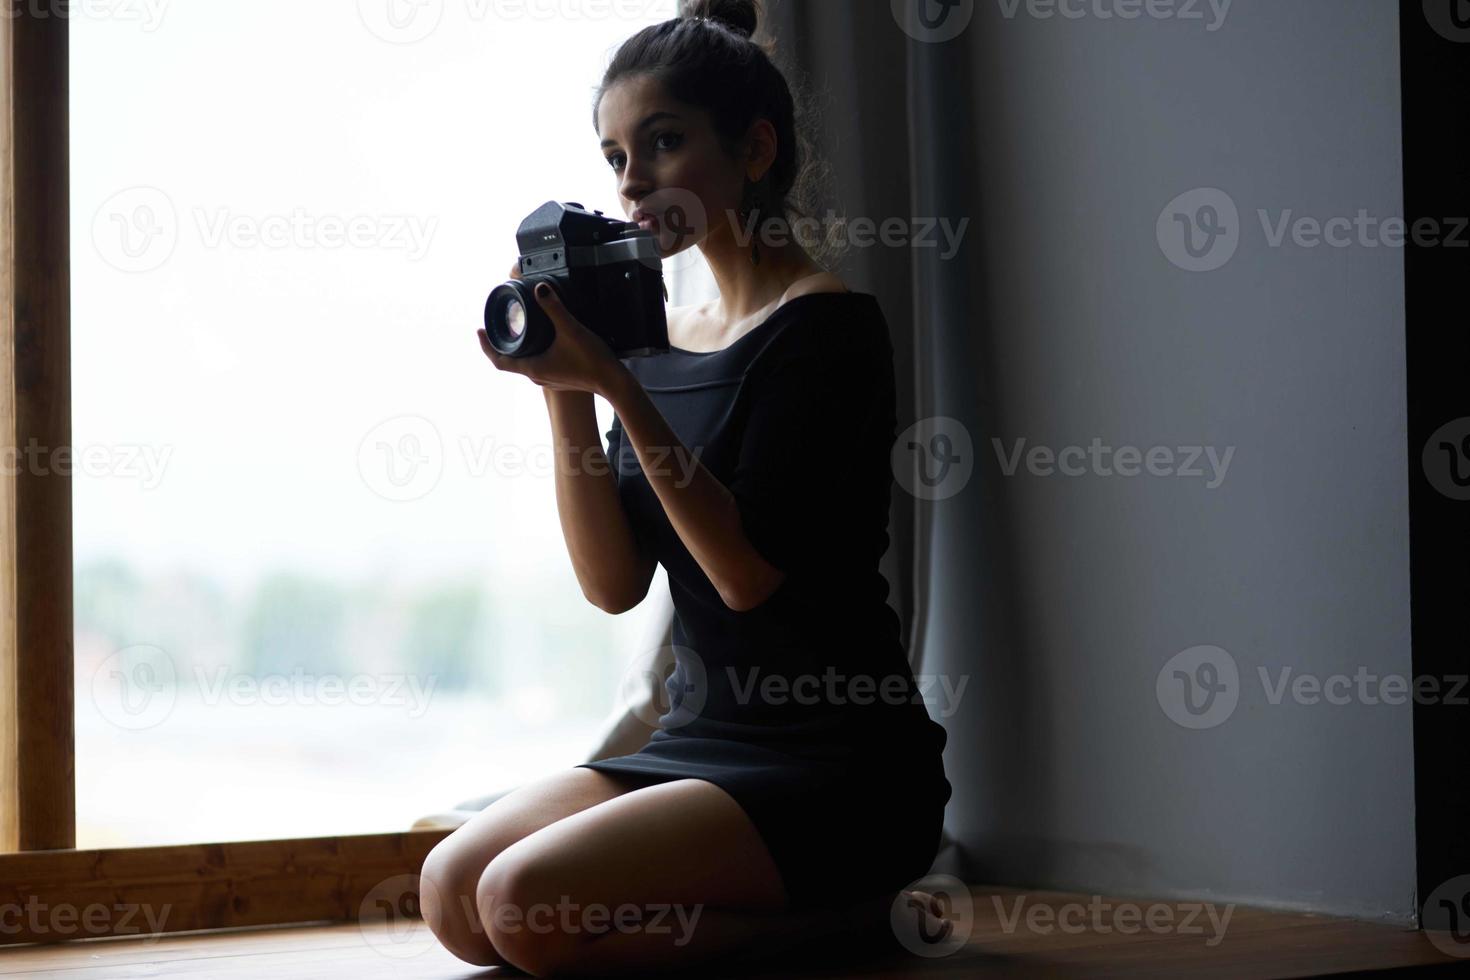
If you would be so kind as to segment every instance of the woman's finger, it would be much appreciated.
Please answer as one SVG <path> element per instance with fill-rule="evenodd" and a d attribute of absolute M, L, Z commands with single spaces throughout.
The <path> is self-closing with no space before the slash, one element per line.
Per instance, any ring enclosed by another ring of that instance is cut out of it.
<path fill-rule="evenodd" d="M 530 380 L 539 386 L 545 386 L 545 382 L 534 373 L 531 362 L 535 358 L 520 358 L 512 357 L 499 353 L 489 341 L 488 336 L 483 328 L 476 331 L 482 349 L 495 367 L 502 372 L 518 374 Z"/>
<path fill-rule="evenodd" d="M 477 337 L 483 351 L 492 363 L 498 370 L 516 373 L 523 373 L 520 359 L 509 357 L 499 353 L 490 342 L 485 331 L 482 327 L 477 332 Z"/>
<path fill-rule="evenodd" d="M 502 358 L 505 356 L 498 351 L 491 342 L 484 328 L 477 329 L 477 337 L 482 348 L 492 359 Z"/>
<path fill-rule="evenodd" d="M 543 281 L 535 287 L 534 294 L 537 301 L 555 325 L 560 328 L 564 326 L 567 321 L 573 319 L 554 289 Z"/>

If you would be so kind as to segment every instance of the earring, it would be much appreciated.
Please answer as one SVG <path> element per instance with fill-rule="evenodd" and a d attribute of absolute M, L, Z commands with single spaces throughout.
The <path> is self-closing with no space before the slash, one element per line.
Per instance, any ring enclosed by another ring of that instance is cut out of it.
<path fill-rule="evenodd" d="M 757 227 L 761 218 L 759 188 L 758 183 L 748 178 L 745 187 L 740 213 L 742 228 L 751 228 L 750 217 L 753 212 L 757 215 Z M 753 233 L 751 259 L 753 265 L 758 266 L 761 260 L 758 237 L 758 233 Z"/>

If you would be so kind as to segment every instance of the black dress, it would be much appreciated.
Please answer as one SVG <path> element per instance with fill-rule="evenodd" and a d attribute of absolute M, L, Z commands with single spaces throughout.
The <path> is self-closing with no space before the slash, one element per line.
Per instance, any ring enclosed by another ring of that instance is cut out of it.
<path fill-rule="evenodd" d="M 647 744 L 635 754 L 587 763 L 584 768 L 639 777 L 641 784 L 685 778 L 704 779 L 722 788 L 744 808 L 769 849 L 794 907 L 841 903 L 896 890 L 927 873 L 936 854 L 950 788 L 941 759 L 947 732 L 930 718 L 907 660 L 879 561 L 886 550 L 896 417 L 892 345 L 880 306 L 870 293 L 846 292 L 798 295 L 722 351 L 682 351 L 625 360 L 682 444 L 735 496 L 747 536 L 767 561 L 788 575 L 765 602 L 742 613 L 729 608 L 674 531 L 616 415 L 606 437 L 622 500 L 641 549 L 665 567 L 674 605 L 675 668 L 666 682 L 669 706 Z"/>

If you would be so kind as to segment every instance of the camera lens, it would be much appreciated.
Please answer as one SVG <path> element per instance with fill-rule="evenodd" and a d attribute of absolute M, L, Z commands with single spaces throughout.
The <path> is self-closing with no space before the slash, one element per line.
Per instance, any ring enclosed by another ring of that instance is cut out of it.
<path fill-rule="evenodd" d="M 504 309 L 505 327 L 508 334 L 513 337 L 520 337 L 525 330 L 526 312 L 524 306 L 517 297 L 509 301 Z"/>
<path fill-rule="evenodd" d="M 521 357 L 533 356 L 547 349 L 554 336 L 554 329 L 543 311 L 535 306 L 530 293 L 537 281 L 511 280 L 496 287 L 490 295 L 485 307 L 485 323 L 490 342 L 502 355 Z"/>

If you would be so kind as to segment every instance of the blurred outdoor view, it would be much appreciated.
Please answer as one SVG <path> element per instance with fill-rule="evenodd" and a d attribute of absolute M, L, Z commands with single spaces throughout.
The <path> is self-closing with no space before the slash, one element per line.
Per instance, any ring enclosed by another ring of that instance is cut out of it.
<path fill-rule="evenodd" d="M 78 848 L 401 831 L 418 817 L 584 760 L 617 702 L 620 679 L 656 629 L 662 570 L 641 608 L 614 618 L 583 599 L 557 521 L 545 397 L 531 381 L 493 369 L 475 340 L 486 295 L 515 261 L 517 223 L 552 198 L 623 214 L 592 125 L 591 96 L 614 46 L 639 28 L 674 15 L 674 1 L 625 3 L 361 0 L 324 4 L 269 0 L 172 0 L 163 4 L 73 5 L 71 123 Z M 693 250 L 668 263 L 673 303 L 712 296 L 708 270 Z M 600 432 L 611 424 L 611 407 L 598 400 Z"/>

